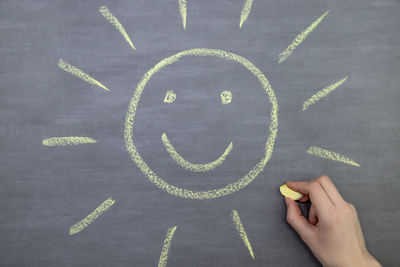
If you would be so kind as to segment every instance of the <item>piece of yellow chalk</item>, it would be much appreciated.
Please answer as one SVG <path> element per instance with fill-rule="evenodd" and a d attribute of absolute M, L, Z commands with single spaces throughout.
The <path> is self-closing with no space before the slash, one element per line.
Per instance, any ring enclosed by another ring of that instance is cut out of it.
<path fill-rule="evenodd" d="M 280 191 L 283 196 L 288 197 L 294 200 L 298 200 L 302 198 L 303 196 L 304 195 L 300 193 L 293 190 L 289 188 L 288 188 L 286 184 L 285 184 L 281 186 L 280 187 Z"/>

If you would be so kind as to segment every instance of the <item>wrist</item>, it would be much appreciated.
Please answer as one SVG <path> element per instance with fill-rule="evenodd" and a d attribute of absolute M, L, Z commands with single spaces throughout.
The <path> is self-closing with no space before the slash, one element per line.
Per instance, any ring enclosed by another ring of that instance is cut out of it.
<path fill-rule="evenodd" d="M 342 266 L 337 266 L 340 267 L 352 267 L 356 266 L 365 267 L 382 267 L 378 261 L 371 255 L 367 252 L 367 253 L 362 255 L 359 259 L 354 262 L 350 263 L 349 261 L 350 264 L 346 264 Z"/>
<path fill-rule="evenodd" d="M 344 259 L 339 262 L 336 263 L 331 265 L 329 264 L 325 264 L 322 266 L 327 267 L 355 267 L 353 266 L 362 267 L 382 267 L 382 266 L 373 256 L 368 253 L 365 254 L 357 256 L 352 256 L 351 259 Z"/>

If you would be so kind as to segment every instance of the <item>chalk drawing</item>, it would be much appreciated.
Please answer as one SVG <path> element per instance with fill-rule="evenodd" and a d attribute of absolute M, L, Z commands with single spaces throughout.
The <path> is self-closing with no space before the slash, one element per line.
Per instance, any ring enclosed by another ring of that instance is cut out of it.
<path fill-rule="evenodd" d="M 303 42 L 306 38 L 318 25 L 325 17 L 329 12 L 329 10 L 328 10 L 320 17 L 309 26 L 302 32 L 298 35 L 297 36 L 285 50 L 279 54 L 279 61 L 277 62 L 281 63 L 287 59 L 290 55 L 296 48 L 299 45 Z"/>
<path fill-rule="evenodd" d="M 182 20 L 182 24 L 184 29 L 186 29 L 186 25 L 187 9 L 187 1 L 185 0 L 178 0 L 179 9 Z"/>
<path fill-rule="evenodd" d="M 168 255 L 169 249 L 175 232 L 177 228 L 177 226 L 175 226 L 173 227 L 168 229 L 161 253 L 159 261 L 158 267 L 164 267 L 167 265 Z"/>
<path fill-rule="evenodd" d="M 222 164 L 225 160 L 228 154 L 231 152 L 233 144 L 231 142 L 222 155 L 217 159 L 216 160 L 206 164 L 198 164 L 192 163 L 186 160 L 176 151 L 174 147 L 170 142 L 168 138 L 166 133 L 162 133 L 162 141 L 166 149 L 174 161 L 180 166 L 185 169 L 189 170 L 193 172 L 206 172 L 211 170 Z"/>
<path fill-rule="evenodd" d="M 129 108 L 126 117 L 124 135 L 127 150 L 130 154 L 133 161 L 152 183 L 161 189 L 171 194 L 185 198 L 198 199 L 206 199 L 219 197 L 233 193 L 243 188 L 253 181 L 264 168 L 271 157 L 278 130 L 278 103 L 274 92 L 268 80 L 262 72 L 248 60 L 240 56 L 226 51 L 213 49 L 199 48 L 182 51 L 170 57 L 164 59 L 158 63 L 146 73 L 138 84 L 129 105 Z M 157 175 L 147 164 L 140 155 L 133 140 L 134 135 L 133 132 L 136 112 L 143 90 L 151 77 L 162 69 L 176 62 L 181 58 L 187 56 L 208 56 L 215 57 L 238 63 L 253 74 L 258 80 L 268 99 L 269 103 L 271 103 L 270 120 L 265 147 L 265 152 L 262 158 L 247 174 L 236 181 L 223 187 L 205 191 L 195 191 L 175 186 L 168 183 L 162 178 Z"/>
<path fill-rule="evenodd" d="M 136 49 L 121 23 L 118 20 L 110 11 L 107 6 L 104 5 L 99 8 L 99 11 L 109 22 L 110 23 L 121 33 L 124 38 L 128 43 L 134 50 Z"/>
<path fill-rule="evenodd" d="M 240 218 L 238 213 L 237 210 L 233 210 L 231 214 L 232 219 L 236 229 L 240 237 L 244 243 L 248 250 L 250 254 L 254 261 L 255 257 L 252 248 L 252 247 L 246 233 L 243 225 Z"/>
<path fill-rule="evenodd" d="M 115 201 L 114 199 L 113 201 L 111 197 L 106 200 L 100 205 L 91 213 L 86 217 L 77 223 L 70 227 L 70 235 L 72 235 L 76 234 L 81 231 L 85 228 L 111 207 L 115 202 Z"/>
<path fill-rule="evenodd" d="M 346 156 L 321 148 L 313 146 L 307 150 L 307 153 L 312 155 L 326 159 L 327 159 L 340 162 L 357 167 L 360 167 L 360 164 L 359 164 L 352 159 Z"/>
<path fill-rule="evenodd" d="M 250 13 L 252 6 L 253 0 L 245 0 L 245 1 L 242 8 L 241 13 L 239 27 L 241 28 L 243 24 L 247 19 Z"/>
<path fill-rule="evenodd" d="M 163 102 L 166 103 L 173 103 L 175 101 L 176 97 L 176 95 L 173 90 L 170 90 L 169 92 L 168 90 L 166 94 Z"/>
<path fill-rule="evenodd" d="M 227 104 L 231 103 L 232 99 L 232 93 L 230 91 L 226 90 L 224 90 L 220 95 L 222 104 Z"/>
<path fill-rule="evenodd" d="M 314 104 L 322 98 L 326 96 L 333 91 L 342 84 L 348 79 L 348 76 L 346 76 L 346 77 L 339 81 L 335 83 L 330 85 L 319 91 L 311 97 L 306 100 L 303 104 L 303 106 L 302 111 L 303 111 L 307 110 L 310 106 Z"/>
<path fill-rule="evenodd" d="M 66 62 L 62 59 L 59 59 L 58 66 L 63 70 L 77 77 L 90 84 L 96 85 L 104 89 L 104 90 L 109 91 L 109 89 L 95 79 L 84 72 L 78 68 Z"/>
<path fill-rule="evenodd" d="M 44 146 L 63 146 L 72 145 L 87 144 L 96 143 L 97 141 L 91 138 L 87 137 L 82 137 L 73 136 L 69 137 L 54 137 L 46 139 L 45 138 L 42 142 Z"/>

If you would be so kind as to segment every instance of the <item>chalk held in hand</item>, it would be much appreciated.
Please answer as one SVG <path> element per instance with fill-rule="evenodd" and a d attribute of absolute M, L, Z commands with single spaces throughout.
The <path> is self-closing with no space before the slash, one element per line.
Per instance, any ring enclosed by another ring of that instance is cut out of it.
<path fill-rule="evenodd" d="M 281 186 L 280 187 L 280 191 L 283 196 L 291 198 L 293 200 L 298 200 L 302 198 L 303 196 L 304 195 L 291 189 L 285 184 Z"/>

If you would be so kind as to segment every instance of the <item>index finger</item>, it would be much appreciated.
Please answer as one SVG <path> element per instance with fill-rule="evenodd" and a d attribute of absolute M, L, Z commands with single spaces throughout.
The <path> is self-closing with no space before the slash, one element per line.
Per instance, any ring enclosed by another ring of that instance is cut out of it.
<path fill-rule="evenodd" d="M 318 182 L 313 180 L 314 181 L 289 181 L 286 183 L 288 187 L 292 189 L 301 193 L 309 195 L 310 200 L 316 208 L 318 214 L 322 215 L 323 217 L 330 214 L 332 208 L 334 207 L 332 203 L 326 193 Z"/>
<path fill-rule="evenodd" d="M 344 200 L 337 189 L 333 183 L 327 175 L 323 175 L 317 178 L 317 179 L 328 196 L 331 201 L 332 201 L 334 205 L 339 205 L 344 203 L 345 202 Z"/>

